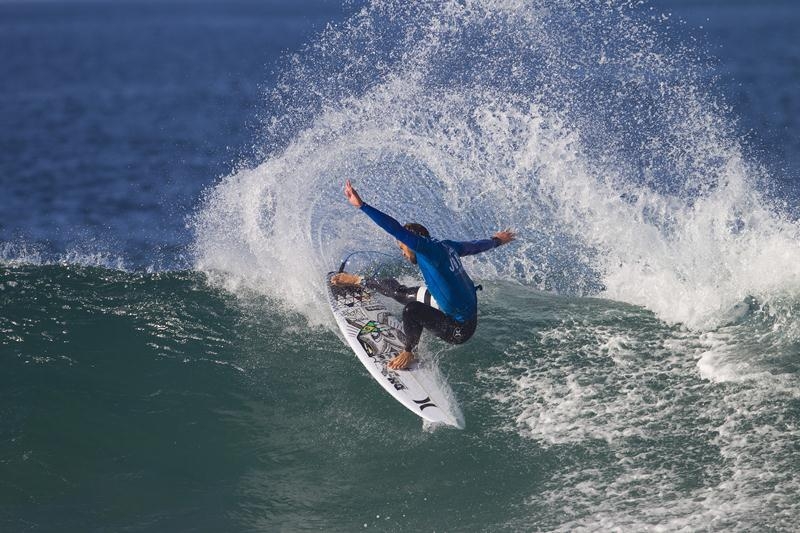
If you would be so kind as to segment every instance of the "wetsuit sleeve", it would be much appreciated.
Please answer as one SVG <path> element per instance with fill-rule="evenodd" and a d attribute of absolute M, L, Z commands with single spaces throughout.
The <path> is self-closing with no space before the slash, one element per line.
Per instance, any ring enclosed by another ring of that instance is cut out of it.
<path fill-rule="evenodd" d="M 419 236 L 405 229 L 400 223 L 390 216 L 367 204 L 363 203 L 361 210 L 366 214 L 381 228 L 414 251 L 420 251 L 424 249 L 427 239 Z"/>
<path fill-rule="evenodd" d="M 409 287 L 402 285 L 396 280 L 392 278 L 384 279 L 367 279 L 364 283 L 367 288 L 374 290 L 399 302 L 405 304 L 416 301 L 416 297 L 419 287 Z"/>
<path fill-rule="evenodd" d="M 500 246 L 502 243 L 499 238 L 493 237 L 492 238 L 472 241 L 449 241 L 448 243 L 455 249 L 459 256 L 464 256 L 478 254 Z"/>

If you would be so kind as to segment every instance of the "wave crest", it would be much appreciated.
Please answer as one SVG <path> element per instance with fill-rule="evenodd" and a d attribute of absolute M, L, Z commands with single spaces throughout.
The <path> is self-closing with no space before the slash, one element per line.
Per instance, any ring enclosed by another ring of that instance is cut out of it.
<path fill-rule="evenodd" d="M 725 105 L 715 98 L 696 53 L 670 38 L 670 17 L 657 17 L 629 2 L 446 2 L 432 6 L 410 6 L 403 2 L 375 1 L 339 27 L 330 27 L 298 56 L 289 57 L 281 83 L 268 95 L 276 112 L 265 127 L 263 163 L 227 177 L 209 191 L 194 220 L 197 268 L 218 274 L 230 288 L 243 283 L 274 296 L 313 317 L 324 308 L 320 279 L 351 249 L 388 248 L 392 243 L 341 197 L 341 182 L 351 178 L 367 201 L 402 219 L 423 221 L 437 237 L 476 238 L 511 225 L 522 237 L 516 245 L 473 259 L 468 267 L 479 278 L 505 278 L 568 294 L 601 294 L 650 308 L 665 320 L 699 328 L 718 327 L 734 305 L 751 295 L 762 300 L 800 294 L 798 224 L 775 207 L 763 190 L 769 178 L 747 159 Z"/>

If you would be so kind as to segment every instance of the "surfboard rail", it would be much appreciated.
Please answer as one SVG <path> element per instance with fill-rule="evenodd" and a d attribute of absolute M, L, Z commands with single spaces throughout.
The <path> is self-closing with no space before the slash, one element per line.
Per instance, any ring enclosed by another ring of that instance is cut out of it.
<path fill-rule="evenodd" d="M 395 399 L 418 416 L 434 424 L 444 424 L 463 429 L 464 425 L 454 403 L 452 391 L 447 383 L 437 377 L 437 370 L 431 362 L 418 360 L 406 370 L 391 370 L 386 364 L 404 348 L 405 339 L 401 323 L 372 291 L 360 286 L 332 286 L 329 279 L 336 273 L 332 272 L 325 278 L 331 310 L 344 339 L 373 378 Z"/>

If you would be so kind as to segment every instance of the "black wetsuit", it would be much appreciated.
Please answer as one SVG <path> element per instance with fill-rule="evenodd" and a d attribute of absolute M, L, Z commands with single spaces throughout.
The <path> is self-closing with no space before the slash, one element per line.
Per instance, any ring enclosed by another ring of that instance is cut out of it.
<path fill-rule="evenodd" d="M 420 339 L 423 329 L 427 329 L 443 340 L 452 344 L 460 344 L 467 341 L 474 334 L 477 324 L 477 315 L 462 323 L 430 305 L 430 294 L 425 290 L 424 295 L 420 295 L 420 287 L 408 287 L 400 284 L 397 280 L 390 278 L 385 279 L 369 279 L 364 282 L 366 286 L 405 305 L 403 312 L 403 323 L 406 339 L 404 347 L 406 351 L 413 351 Z M 419 294 L 424 301 L 417 300 Z"/>

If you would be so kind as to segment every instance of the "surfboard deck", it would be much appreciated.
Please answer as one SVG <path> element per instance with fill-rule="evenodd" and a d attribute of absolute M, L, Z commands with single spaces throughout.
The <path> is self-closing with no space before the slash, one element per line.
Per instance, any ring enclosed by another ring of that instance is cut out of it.
<path fill-rule="evenodd" d="M 437 378 L 438 373 L 433 363 L 419 359 L 407 369 L 398 371 L 388 368 L 387 363 L 403 350 L 405 338 L 400 321 L 390 313 L 384 304 L 371 290 L 358 286 L 332 286 L 329 279 L 336 273 L 330 272 L 326 279 L 330 306 L 339 328 L 347 343 L 370 374 L 392 397 L 421 418 L 435 424 L 443 424 L 463 429 L 464 423 L 453 397 L 452 391 L 447 383 Z"/>

